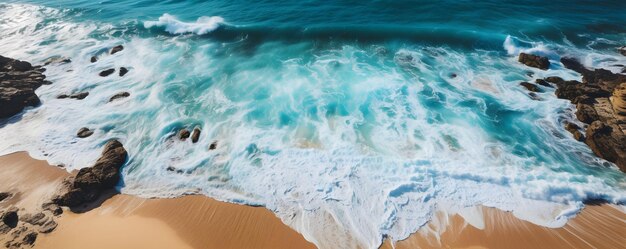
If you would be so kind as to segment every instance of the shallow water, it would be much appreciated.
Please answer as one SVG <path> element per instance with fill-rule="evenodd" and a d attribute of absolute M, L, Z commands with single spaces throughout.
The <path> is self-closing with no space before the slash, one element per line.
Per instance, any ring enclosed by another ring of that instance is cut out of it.
<path fill-rule="evenodd" d="M 626 44 L 626 16 L 620 11 L 626 7 L 622 1 L 553 1 L 549 3 L 538 1 L 440 1 L 435 4 L 417 0 L 388 3 L 381 1 L 301 1 L 278 4 L 267 1 L 180 1 L 157 3 L 153 1 L 12 1 L 0 5 L 0 54 L 37 63 L 54 56 L 70 57 L 73 63 L 48 66 L 47 76 L 55 84 L 37 89 L 44 104 L 0 125 L 1 153 L 27 149 L 34 156 L 67 166 L 68 170 L 90 166 L 108 139 L 121 139 L 131 156 L 123 171 L 122 192 L 147 197 L 168 197 L 198 192 L 225 201 L 265 206 L 315 244 L 323 248 L 354 247 L 376 248 L 384 236 L 402 240 L 428 221 L 436 209 L 472 217 L 472 207 L 483 205 L 510 211 L 518 217 L 548 227 L 559 227 L 584 207 L 584 200 L 599 199 L 618 204 L 626 203 L 626 177 L 613 165 L 594 156 L 585 144 L 578 142 L 562 127 L 565 121 L 576 122 L 571 103 L 555 98 L 552 88 L 543 88 L 539 101 L 532 100 L 518 83 L 548 76 L 579 79 L 576 73 L 562 68 L 558 61 L 561 56 L 577 56 L 586 66 L 607 68 L 617 72 L 626 61 L 614 48 Z M 553 64 L 547 72 L 517 64 L 516 54 L 524 51 L 548 56 Z M 198 143 L 182 142 L 171 137 L 182 127 L 203 129 Z M 90 94 L 84 101 L 55 99 L 58 94 L 89 90 Z M 98 77 L 98 72 L 110 68 L 129 67 L 127 76 Z M 75 138 L 76 130 L 85 126 L 96 130 L 94 135 L 85 139 Z M 121 91 L 130 91 L 130 97 L 107 104 L 108 98 Z M 108 56 L 108 48 L 123 43 L 124 51 Z M 88 62 L 92 55 L 100 57 L 97 63 Z M 217 150 L 208 150 L 216 142 Z"/>

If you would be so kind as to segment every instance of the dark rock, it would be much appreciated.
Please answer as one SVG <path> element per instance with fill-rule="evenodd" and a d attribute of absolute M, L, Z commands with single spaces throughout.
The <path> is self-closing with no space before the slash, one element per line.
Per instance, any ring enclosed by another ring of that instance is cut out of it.
<path fill-rule="evenodd" d="M 12 196 L 10 195 L 12 194 L 5 192 L 0 192 L 0 202 Z"/>
<path fill-rule="evenodd" d="M 452 78 L 456 78 L 458 75 L 456 73 L 452 73 L 448 75 L 450 76 L 448 77 Z"/>
<path fill-rule="evenodd" d="M 566 68 L 570 69 L 579 73 L 582 74 L 587 71 L 588 71 L 577 59 L 570 57 L 562 57 L 560 60 L 560 61 L 564 66 Z"/>
<path fill-rule="evenodd" d="M 540 68 L 538 69 L 546 70 L 549 68 L 550 64 L 548 58 L 540 56 L 529 54 L 524 53 L 520 53 L 518 60 L 519 62 L 531 67 Z"/>
<path fill-rule="evenodd" d="M 623 47 L 618 48 L 618 52 L 623 55 L 626 56 L 626 46 L 621 46 Z"/>
<path fill-rule="evenodd" d="M 3 224 L 11 228 L 15 228 L 17 226 L 18 220 L 18 209 L 14 207 L 12 207 L 5 211 L 0 217 L 1 221 L 2 219 Z"/>
<path fill-rule="evenodd" d="M 82 92 L 74 94 L 73 94 L 69 96 L 71 98 L 81 100 L 85 98 L 89 95 L 89 92 Z"/>
<path fill-rule="evenodd" d="M 116 140 L 111 140 L 106 144 L 100 157 L 92 167 L 80 169 L 75 177 L 70 177 L 65 180 L 65 185 L 57 196 L 53 198 L 53 202 L 59 205 L 72 207 L 94 201 L 104 191 L 113 189 L 120 179 L 120 169 L 126 161 L 127 153 L 122 144 Z"/>
<path fill-rule="evenodd" d="M 198 142 L 201 131 L 198 127 L 194 128 L 192 133 L 191 136 L 192 143 L 194 143 Z"/>
<path fill-rule="evenodd" d="M 127 68 L 123 67 L 121 67 L 119 72 L 119 76 L 121 77 L 127 74 L 129 70 Z"/>
<path fill-rule="evenodd" d="M 130 93 L 126 92 L 121 92 L 119 93 L 118 93 L 112 96 L 109 100 L 109 102 L 111 102 L 117 99 L 125 98 L 130 96 Z"/>
<path fill-rule="evenodd" d="M 70 60 L 72 59 L 56 56 L 58 57 L 53 57 L 48 59 L 44 62 L 44 66 L 47 66 L 51 64 L 65 64 L 73 62 Z"/>
<path fill-rule="evenodd" d="M 110 52 L 111 56 L 112 55 L 123 50 L 125 48 L 121 45 L 120 45 L 113 47 Z"/>
<path fill-rule="evenodd" d="M 38 228 L 38 232 L 43 233 L 49 233 L 56 229 L 57 225 L 57 224 L 53 219 L 49 219 L 48 221 L 41 225 L 39 229 Z"/>
<path fill-rule="evenodd" d="M 541 92 L 541 90 L 538 86 L 528 82 L 521 82 L 520 85 L 524 87 L 528 90 L 532 92 Z"/>
<path fill-rule="evenodd" d="M 165 169 L 168 171 L 172 172 L 176 170 L 175 167 L 171 166 L 169 166 Z"/>
<path fill-rule="evenodd" d="M 580 141 L 584 141 L 584 136 L 581 131 L 581 128 L 577 125 L 573 123 L 567 122 L 565 126 L 566 130 L 567 130 L 573 135 L 576 140 Z"/>
<path fill-rule="evenodd" d="M 108 69 L 100 72 L 99 75 L 99 76 L 104 77 L 106 77 L 114 73 L 115 71 L 115 69 L 111 68 L 113 69 Z"/>
<path fill-rule="evenodd" d="M 580 121 L 585 123 L 590 124 L 595 121 L 600 119 L 600 117 L 599 116 L 595 110 L 592 105 L 585 104 L 579 103 L 577 106 L 576 116 Z"/>
<path fill-rule="evenodd" d="M 69 98 L 69 95 L 65 94 L 60 94 L 62 95 L 59 95 L 58 94 L 57 99 L 64 99 Z"/>
<path fill-rule="evenodd" d="M 43 225 L 49 218 L 46 217 L 45 214 L 41 213 L 37 213 L 33 214 L 25 214 L 21 216 L 19 220 L 34 225 Z"/>
<path fill-rule="evenodd" d="M 91 136 L 94 132 L 91 130 L 85 127 L 83 127 L 77 132 L 77 136 L 80 138 L 85 138 Z"/>
<path fill-rule="evenodd" d="M 622 171 L 626 171 L 626 137 L 617 125 L 608 125 L 600 121 L 595 121 L 587 128 L 585 142 L 597 156 L 598 156 L 616 164 Z"/>
<path fill-rule="evenodd" d="M 564 80 L 562 78 L 554 76 L 550 77 L 544 78 L 546 79 L 544 80 L 550 83 L 558 84 L 559 83 L 564 82 Z"/>
<path fill-rule="evenodd" d="M 37 235 L 39 235 L 35 232 L 29 232 L 24 236 L 22 241 L 22 245 L 28 245 L 30 246 L 34 244 L 37 238 Z"/>
<path fill-rule="evenodd" d="M 217 143 L 219 142 L 215 141 L 214 142 L 210 144 L 209 149 L 210 150 L 215 150 L 217 147 Z"/>
<path fill-rule="evenodd" d="M 40 104 L 40 99 L 35 95 L 35 90 L 42 85 L 49 83 L 45 78 L 40 68 L 36 68 L 27 62 L 11 59 L 6 57 L 0 56 L 0 108 L 0 119 L 10 117 L 19 113 L 26 107 L 34 107 Z"/>
<path fill-rule="evenodd" d="M 542 86 L 547 87 L 553 88 L 553 87 L 548 81 L 541 79 L 536 79 L 535 83 Z"/>
<path fill-rule="evenodd" d="M 99 59 L 95 56 L 93 56 L 90 58 L 90 62 L 93 63 L 97 62 L 98 60 Z"/>
<path fill-rule="evenodd" d="M 538 101 L 542 100 L 535 92 L 532 92 L 528 93 L 528 95 L 532 100 L 536 100 Z"/>
<path fill-rule="evenodd" d="M 179 131 L 178 136 L 180 140 L 184 141 L 188 138 L 190 137 L 190 133 L 189 130 L 185 129 L 183 129 Z"/>

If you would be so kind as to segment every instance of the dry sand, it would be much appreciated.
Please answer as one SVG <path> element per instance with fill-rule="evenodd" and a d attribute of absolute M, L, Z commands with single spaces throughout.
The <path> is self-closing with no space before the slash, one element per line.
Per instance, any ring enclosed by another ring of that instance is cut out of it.
<path fill-rule="evenodd" d="M 78 214 L 66 210 L 58 220 L 59 227 L 51 234 L 39 235 L 34 248 L 93 248 L 134 248 L 169 248 L 314 248 L 313 244 L 309 243 L 299 234 L 284 224 L 270 211 L 260 207 L 253 207 L 221 202 L 204 196 L 188 196 L 172 199 L 146 199 L 117 194 L 89 212 Z M 485 219 L 485 229 L 481 230 L 468 225 L 460 216 L 439 215 L 436 222 L 428 225 L 407 239 L 394 244 L 395 248 L 610 248 L 626 248 L 626 214 L 611 205 L 588 206 L 588 207 L 563 228 L 549 229 L 516 219 L 509 213 L 489 208 L 482 208 Z M 15 197 L 0 203 L 0 208 L 15 205 L 30 210 L 35 210 L 50 196 L 67 173 L 62 169 L 50 166 L 44 161 L 37 161 L 22 152 L 0 157 L 0 190 L 17 193 Z M 436 224 L 444 224 L 445 230 L 438 241 L 428 230 L 439 229 Z M 391 242 L 386 241 L 382 248 L 392 248 Z"/>

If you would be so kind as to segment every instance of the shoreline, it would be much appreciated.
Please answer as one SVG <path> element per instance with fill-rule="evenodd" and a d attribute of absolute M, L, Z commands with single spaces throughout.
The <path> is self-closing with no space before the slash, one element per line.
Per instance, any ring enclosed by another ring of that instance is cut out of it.
<path fill-rule="evenodd" d="M 52 233 L 40 235 L 35 243 L 34 248 L 225 248 L 316 248 L 313 244 L 305 240 L 303 236 L 283 223 L 271 211 L 264 208 L 221 202 L 205 196 L 191 195 L 168 199 L 147 199 L 121 194 L 117 194 L 105 200 L 91 210 L 84 213 L 75 213 L 65 208 L 65 212 L 56 219 L 59 225 Z M 515 218 L 510 213 L 491 208 L 481 207 L 485 225 L 483 230 L 471 226 L 458 215 L 439 214 L 428 224 L 406 239 L 393 244 L 387 239 L 379 248 L 431 248 L 436 247 L 459 248 L 563 248 L 580 247 L 617 248 L 626 243 L 626 239 L 619 234 L 626 234 L 626 213 L 611 205 L 588 206 L 562 228 L 546 228 Z M 63 169 L 51 166 L 47 162 L 34 159 L 25 152 L 17 152 L 0 157 L 0 187 L 18 193 L 13 197 L 0 203 L 0 209 L 14 204 L 26 212 L 35 211 L 68 173 Z M 431 231 L 443 231 L 438 238 Z"/>

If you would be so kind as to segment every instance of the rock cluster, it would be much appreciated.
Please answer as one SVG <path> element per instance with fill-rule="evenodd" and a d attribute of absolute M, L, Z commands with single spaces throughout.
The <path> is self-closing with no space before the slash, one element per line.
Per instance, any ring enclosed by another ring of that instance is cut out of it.
<path fill-rule="evenodd" d="M 40 100 L 35 93 L 35 90 L 42 85 L 51 84 L 51 82 L 45 80 L 43 73 L 45 69 L 38 67 L 34 67 L 28 62 L 11 59 L 0 55 L 0 119 L 7 118 L 17 114 L 27 107 L 34 107 L 40 105 Z"/>
<path fill-rule="evenodd" d="M 53 199 L 53 203 L 63 206 L 75 207 L 92 202 L 98 198 L 103 192 L 113 189 L 120 179 L 120 169 L 126 161 L 127 157 L 127 153 L 122 144 L 116 140 L 111 140 L 106 144 L 100 157 L 92 167 L 84 168 L 79 171 L 76 176 L 69 177 L 64 181 L 64 185 L 57 195 Z"/>
<path fill-rule="evenodd" d="M 531 67 L 540 68 L 538 69 L 546 70 L 549 68 L 550 64 L 548 58 L 540 56 L 529 54 L 524 53 L 520 53 L 518 59 L 519 62 Z"/>
<path fill-rule="evenodd" d="M 616 164 L 622 171 L 626 172 L 626 75 L 616 74 L 604 69 L 588 69 L 575 59 L 566 57 L 561 59 L 561 63 L 567 68 L 582 74 L 582 82 L 576 81 L 566 81 L 557 77 L 549 77 L 544 81 L 556 84 L 557 88 L 555 92 L 558 98 L 568 99 L 577 106 L 576 117 L 582 122 L 589 126 L 585 129 L 566 123 L 566 128 L 573 134 L 575 138 L 586 143 L 596 155 Z M 585 130 L 584 136 L 580 130 Z"/>
<path fill-rule="evenodd" d="M 56 229 L 57 224 L 52 213 L 48 211 L 33 213 L 23 213 L 24 211 L 14 207 L 10 207 L 0 212 L 0 234 L 5 234 L 5 242 L 4 246 L 7 248 L 18 248 L 31 247 L 36 240 L 39 233 L 49 233 Z"/>

